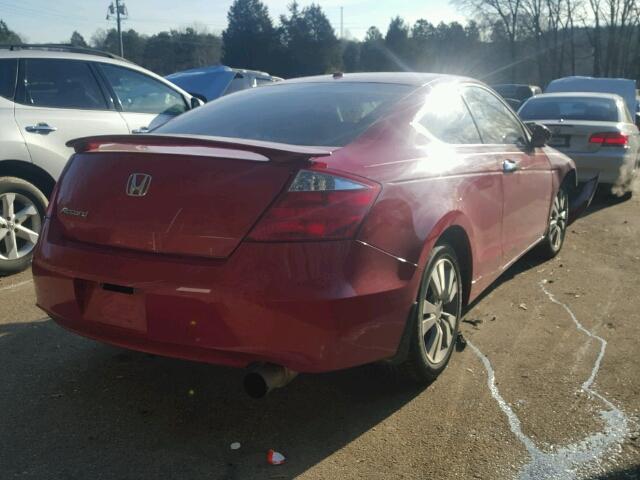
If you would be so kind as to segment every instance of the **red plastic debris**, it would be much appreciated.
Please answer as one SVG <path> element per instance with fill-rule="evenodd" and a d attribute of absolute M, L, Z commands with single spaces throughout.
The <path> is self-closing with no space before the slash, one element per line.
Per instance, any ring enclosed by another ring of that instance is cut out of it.
<path fill-rule="evenodd" d="M 267 454 L 267 460 L 269 464 L 274 465 L 281 465 L 285 463 L 286 459 L 281 453 L 277 452 L 272 449 L 270 449 Z"/>

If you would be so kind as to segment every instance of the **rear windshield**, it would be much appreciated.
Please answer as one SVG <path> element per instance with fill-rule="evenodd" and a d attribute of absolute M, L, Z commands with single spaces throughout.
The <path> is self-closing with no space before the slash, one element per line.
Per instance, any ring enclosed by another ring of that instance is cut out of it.
<path fill-rule="evenodd" d="M 549 97 L 547 98 L 533 98 L 523 105 L 519 112 L 520 117 L 524 120 L 549 120 L 558 119 L 595 121 L 616 122 L 620 121 L 620 113 L 615 100 L 606 98 L 574 97 Z"/>
<path fill-rule="evenodd" d="M 326 146 L 344 146 L 361 134 L 383 115 L 389 107 L 411 91 L 414 87 L 396 84 L 342 83 L 314 83 L 280 84 L 242 91 L 219 99 L 176 118 L 154 131 L 163 134 L 186 134 L 231 137 L 301 145 Z"/>

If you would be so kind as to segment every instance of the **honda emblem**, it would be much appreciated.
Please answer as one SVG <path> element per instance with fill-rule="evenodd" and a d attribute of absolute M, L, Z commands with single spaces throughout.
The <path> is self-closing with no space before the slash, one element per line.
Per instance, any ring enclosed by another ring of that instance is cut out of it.
<path fill-rule="evenodd" d="M 151 175 L 140 173 L 134 173 L 129 176 L 127 184 L 126 191 L 127 195 L 130 196 L 141 197 L 146 195 L 149 189 L 150 184 L 152 179 Z"/>

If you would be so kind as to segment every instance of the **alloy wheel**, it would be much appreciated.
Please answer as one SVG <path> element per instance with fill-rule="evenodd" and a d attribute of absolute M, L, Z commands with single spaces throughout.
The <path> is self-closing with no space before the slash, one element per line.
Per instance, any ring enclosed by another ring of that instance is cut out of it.
<path fill-rule="evenodd" d="M 429 277 L 422 301 L 421 324 L 420 331 L 426 356 L 430 363 L 437 365 L 444 361 L 455 343 L 455 334 L 459 318 L 460 304 L 460 295 L 456 270 L 452 262 L 447 258 L 440 258 L 434 266 Z"/>
<path fill-rule="evenodd" d="M 16 260 L 30 254 L 38 241 L 42 224 L 41 216 L 34 202 L 22 194 L 9 192 L 0 195 L 0 260 Z"/>
<path fill-rule="evenodd" d="M 568 201 L 567 194 L 561 189 L 556 196 L 553 203 L 550 216 L 549 229 L 549 239 L 551 246 L 555 251 L 559 250 L 562 244 L 568 218 Z"/>

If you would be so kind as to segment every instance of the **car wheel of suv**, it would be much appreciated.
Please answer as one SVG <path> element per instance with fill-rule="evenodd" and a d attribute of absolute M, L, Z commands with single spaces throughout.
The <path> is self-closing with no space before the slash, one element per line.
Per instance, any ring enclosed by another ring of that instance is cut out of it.
<path fill-rule="evenodd" d="M 4 275 L 21 271 L 29 266 L 35 246 L 39 237 L 43 223 L 48 202 L 46 196 L 37 188 L 27 181 L 14 177 L 0 177 L 0 274 Z"/>
<path fill-rule="evenodd" d="M 554 199 L 549 216 L 549 221 L 546 235 L 540 244 L 538 251 L 542 257 L 550 259 L 555 257 L 560 251 L 563 245 L 567 229 L 569 214 L 569 202 L 568 195 L 565 189 L 561 187 Z"/>
<path fill-rule="evenodd" d="M 411 339 L 407 360 L 400 366 L 412 379 L 423 385 L 434 381 L 447 365 L 455 346 L 462 306 L 462 285 L 458 260 L 454 250 L 445 244 L 434 247 L 425 270 L 419 292 L 415 318 L 412 326 Z"/>

